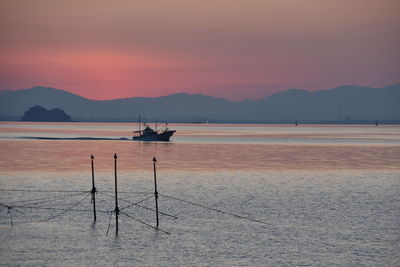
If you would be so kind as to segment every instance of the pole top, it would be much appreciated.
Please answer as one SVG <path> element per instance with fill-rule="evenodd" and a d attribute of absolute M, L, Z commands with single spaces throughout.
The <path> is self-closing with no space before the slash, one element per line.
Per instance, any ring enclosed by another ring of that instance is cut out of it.
<path fill-rule="evenodd" d="M 117 159 L 117 154 L 115 152 L 114 157 L 114 159 Z"/>
<path fill-rule="evenodd" d="M 156 158 L 154 157 L 153 156 L 153 161 L 154 163 L 157 162 Z"/>
<path fill-rule="evenodd" d="M 92 161 L 94 158 L 94 156 L 92 154 L 91 157 Z"/>

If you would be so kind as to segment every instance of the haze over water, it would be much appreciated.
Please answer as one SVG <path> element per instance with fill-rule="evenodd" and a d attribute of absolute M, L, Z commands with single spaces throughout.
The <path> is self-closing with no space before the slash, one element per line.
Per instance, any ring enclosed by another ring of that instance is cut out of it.
<path fill-rule="evenodd" d="M 119 189 L 125 192 L 153 192 L 152 157 L 157 157 L 159 192 L 237 214 L 257 219 L 267 223 L 263 225 L 193 206 L 160 195 L 160 210 L 177 215 L 178 219 L 161 216 L 161 227 L 172 235 L 164 235 L 125 217 L 121 217 L 120 234 L 116 239 L 112 221 L 109 236 L 105 236 L 109 220 L 109 213 L 99 214 L 98 222 L 92 226 L 92 212 L 70 213 L 45 222 L 34 222 L 56 213 L 47 210 L 23 209 L 24 214 L 13 213 L 15 225 L 11 230 L 6 208 L 0 210 L 0 263 L 28 265 L 63 263 L 67 265 L 113 264 L 118 265 L 266 265 L 340 265 L 395 266 L 400 260 L 400 126 L 344 125 L 246 125 L 174 124 L 168 127 L 177 130 L 170 143 L 138 142 L 127 140 L 88 141 L 84 140 L 62 140 L 62 138 L 83 137 L 130 138 L 136 128 L 134 124 L 78 123 L 31 123 L 1 122 L 0 127 L 0 189 L 10 189 L 91 190 L 90 154 L 95 156 L 97 190 L 113 190 L 113 154 L 118 153 Z M 23 200 L 46 197 L 49 193 L 2 192 L 0 201 L 5 204 Z M 150 224 L 154 224 L 154 212 L 131 207 L 126 212 Z M 99 210 L 112 211 L 114 199 L 98 194 Z M 83 195 L 53 203 L 53 206 L 68 206 L 80 200 Z M 122 197 L 130 201 L 140 201 L 144 196 L 127 194 Z M 57 137 L 61 140 L 24 139 L 19 137 Z M 91 209 L 90 197 L 79 207 Z M 152 208 L 155 200 L 151 198 L 142 204 Z"/>

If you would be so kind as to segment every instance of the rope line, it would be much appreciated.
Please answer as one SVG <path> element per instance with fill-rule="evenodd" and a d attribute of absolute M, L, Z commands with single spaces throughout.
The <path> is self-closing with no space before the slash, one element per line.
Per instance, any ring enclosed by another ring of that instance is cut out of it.
<path fill-rule="evenodd" d="M 159 194 L 165 197 L 179 201 L 196 206 L 206 209 L 221 213 L 229 215 L 242 219 L 248 220 L 254 222 L 255 222 L 266 225 L 270 225 L 270 224 L 263 221 L 240 215 L 229 212 L 214 208 L 210 207 L 200 204 L 189 201 L 182 199 L 170 196 L 163 194 Z"/>
<path fill-rule="evenodd" d="M 147 223 L 133 217 L 125 213 L 121 212 L 120 213 L 136 221 L 145 225 L 154 229 L 162 232 L 166 234 L 170 234 L 169 232 L 162 230 L 151 225 Z"/>
<path fill-rule="evenodd" d="M 137 202 L 131 204 L 127 206 L 120 208 L 120 212 L 122 210 L 130 207 L 141 203 L 153 197 L 154 196 L 150 196 Z"/>
<path fill-rule="evenodd" d="M 39 221 L 40 222 L 44 222 L 49 221 L 56 218 L 60 216 L 68 211 L 72 210 L 75 207 L 85 200 L 90 194 L 90 191 L 89 194 L 85 195 L 81 200 L 69 208 L 61 212 L 60 213 L 43 220 Z"/>
<path fill-rule="evenodd" d="M 24 214 L 24 213 L 16 209 L 14 208 L 16 207 L 11 207 L 13 210 L 18 212 L 19 213 Z"/>
<path fill-rule="evenodd" d="M 16 206 L 15 207 L 29 209 L 36 209 L 49 210 L 66 211 L 88 212 L 92 212 L 94 210 L 86 209 L 78 209 L 62 208 L 44 207 L 25 206 L 20 206 L 22 207 Z M 98 212 L 107 213 L 111 211 L 101 210 L 96 210 L 96 212 Z M 13 207 L 14 211 L 16 209 Z"/>
<path fill-rule="evenodd" d="M 84 194 L 82 193 L 78 193 L 76 194 L 68 195 L 53 197 L 51 199 L 49 198 L 46 200 L 36 202 L 32 203 L 30 203 L 24 204 L 27 205 L 35 205 L 39 204 L 44 203 L 55 201 L 57 201 L 63 199 L 80 195 Z M 13 202 L 17 204 L 25 202 L 29 202 L 29 200 L 24 200 L 26 201 L 17 202 Z M 19 207 L 23 207 L 24 206 L 19 206 Z"/>
<path fill-rule="evenodd" d="M 61 212 L 42 220 L 35 222 L 44 222 L 52 220 L 70 211 L 77 212 L 82 212 L 93 211 L 88 209 L 73 209 L 77 206 L 82 203 L 85 199 L 91 195 L 91 191 L 63 190 L 54 190 L 8 189 L 0 189 L 1 192 L 42 192 L 65 193 L 77 193 L 59 196 L 45 197 L 27 200 L 15 201 L 8 204 L 0 203 L 0 208 L 7 208 L 7 212 L 10 216 L 11 227 L 14 225 L 11 209 L 13 209 L 17 212 L 24 214 L 24 213 L 14 208 L 23 209 L 33 209 L 52 210 L 61 211 Z M 180 198 L 158 193 L 163 197 L 178 201 L 209 210 L 242 219 L 266 225 L 272 225 L 260 220 L 211 207 L 198 203 L 197 203 Z M 42 207 L 34 206 L 43 203 L 52 202 L 84 194 L 86 194 L 83 198 L 68 208 Z M 119 198 L 117 199 L 130 205 L 121 208 L 120 211 L 130 207 L 135 206 L 152 211 L 156 211 L 154 209 L 140 205 L 139 204 L 153 197 L 154 193 L 142 192 L 121 192 L 119 193 L 132 194 L 149 194 L 149 196 L 136 202 L 129 201 L 123 198 Z M 167 232 L 151 225 L 145 222 L 135 218 L 130 215 L 123 212 L 119 212 L 122 214 L 142 224 L 167 234 L 171 234 Z M 111 213 L 106 236 L 108 235 L 111 222 L 111 218 L 114 211 L 101 210 L 97 210 L 97 212 L 104 213 Z M 115 199 L 115 196 L 105 193 L 110 191 L 96 191 L 105 196 Z M 179 217 L 162 212 L 158 213 L 177 219 Z"/>
<path fill-rule="evenodd" d="M 43 190 L 25 189 L 0 189 L 0 191 L 7 192 L 46 192 L 63 193 L 61 192 L 70 193 L 79 193 L 77 192 L 84 193 L 90 192 L 92 191 L 82 190 Z"/>
<path fill-rule="evenodd" d="M 57 207 L 61 205 L 67 206 L 70 205 L 74 204 L 76 202 L 72 199 L 71 198 L 72 202 L 68 200 L 68 203 L 63 203 L 65 202 L 60 203 L 56 202 L 46 204 L 46 207 Z M 100 199 L 97 195 L 96 197 L 96 208 L 100 203 L 100 205 L 103 204 L 108 201 L 109 204 L 109 198 L 105 199 Z M 92 202 L 92 197 L 91 199 L 91 204 Z"/>
<path fill-rule="evenodd" d="M 110 193 L 113 193 L 110 195 L 111 194 L 107 194 L 103 193 L 106 191 L 101 191 L 97 193 L 99 193 L 105 195 L 109 197 L 111 197 L 115 198 L 115 196 L 113 195 L 115 192 L 115 191 Z M 125 201 L 126 203 L 130 202 L 128 203 L 133 203 L 128 201 L 131 201 L 125 198 L 118 197 L 118 200 Z M 151 198 L 154 194 L 155 193 L 151 193 L 151 197 L 150 195 Z M 120 193 L 118 190 L 118 194 Z"/>
<path fill-rule="evenodd" d="M 14 201 L 6 204 L 6 205 L 10 205 L 23 203 L 28 202 L 35 201 L 40 200 L 38 201 L 52 199 L 58 198 L 63 196 L 50 196 L 52 197 L 47 197 L 32 199 L 26 200 Z M 81 194 L 80 192 L 79 194 Z M 76 195 L 78 195 L 77 193 Z M 64 196 L 66 196 L 65 194 Z"/>
<path fill-rule="evenodd" d="M 122 201 L 130 204 L 134 204 L 134 207 L 135 206 L 148 210 L 152 211 L 156 211 L 154 209 L 147 207 L 137 204 L 135 204 L 134 203 L 123 199 L 117 198 Z M 177 218 L 179 217 L 172 215 L 162 212 L 159 211 L 159 213 L 165 216 L 167 216 L 171 217 L 175 219 L 179 219 Z M 115 196 L 109 195 L 102 192 L 99 192 L 99 193 L 104 195 L 115 199 Z"/>
<path fill-rule="evenodd" d="M 119 193 L 124 194 L 155 194 L 152 192 L 139 192 L 141 191 L 136 192 L 120 191 L 122 192 L 118 191 L 118 194 L 121 194 Z M 103 190 L 100 192 L 110 193 L 114 193 L 114 191 L 111 191 Z"/>
<path fill-rule="evenodd" d="M 16 207 L 8 205 L 1 203 L 0 202 L 0 207 L 3 208 L 3 207 L 7 209 L 7 213 L 9 213 L 11 209 L 12 209 L 19 213 L 24 214 L 24 213 L 14 208 Z"/>

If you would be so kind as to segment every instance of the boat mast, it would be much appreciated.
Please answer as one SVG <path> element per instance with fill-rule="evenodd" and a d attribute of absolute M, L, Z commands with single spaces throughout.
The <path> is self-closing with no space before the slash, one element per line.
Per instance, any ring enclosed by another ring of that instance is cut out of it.
<path fill-rule="evenodd" d="M 139 113 L 138 123 L 139 125 L 139 134 L 141 137 L 141 114 Z"/>

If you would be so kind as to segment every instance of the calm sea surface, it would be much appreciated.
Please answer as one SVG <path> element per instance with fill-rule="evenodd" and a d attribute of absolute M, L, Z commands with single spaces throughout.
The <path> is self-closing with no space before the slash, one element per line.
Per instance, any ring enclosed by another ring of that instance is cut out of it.
<path fill-rule="evenodd" d="M 169 124 L 169 128 L 177 130 L 170 143 L 140 142 L 118 139 L 130 137 L 137 126 L 133 124 L 87 123 L 40 123 L 0 122 L 0 230 L 0 265 L 70 265 L 194 266 L 399 266 L 400 258 L 400 126 L 384 126 L 274 125 Z M 144 224 L 155 225 L 153 176 L 152 156 L 157 158 L 157 170 L 160 216 L 160 229 L 169 233 L 157 231 Z M 115 236 L 114 204 L 114 153 L 117 153 L 119 202 L 121 213 L 119 219 L 119 235 Z M 97 222 L 93 223 L 91 196 L 91 171 L 90 154 L 95 156 Z M 116 139 L 112 140 L 65 140 L 72 137 L 94 137 Z M 54 137 L 58 140 L 41 140 L 36 137 Z"/>

